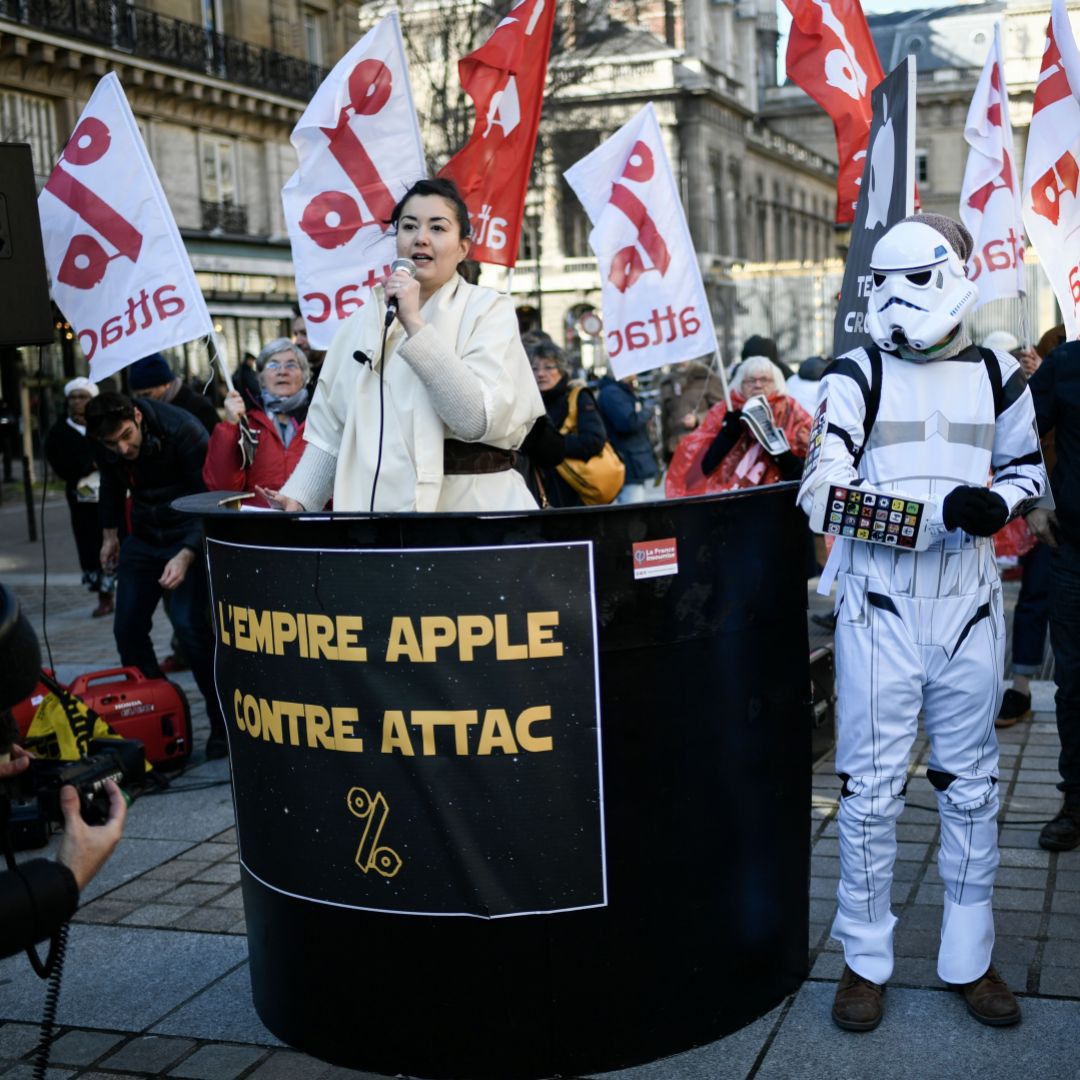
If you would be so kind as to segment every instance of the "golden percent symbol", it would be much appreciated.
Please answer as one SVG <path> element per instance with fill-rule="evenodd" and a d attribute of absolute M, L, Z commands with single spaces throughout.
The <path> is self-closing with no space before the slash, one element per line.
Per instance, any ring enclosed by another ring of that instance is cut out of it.
<path fill-rule="evenodd" d="M 393 878 L 402 867 L 402 858 L 391 847 L 378 845 L 381 833 L 388 817 L 388 804 L 381 792 L 376 792 L 373 798 L 364 787 L 352 787 L 347 794 L 346 801 L 351 814 L 365 821 L 365 826 L 355 859 L 356 864 L 365 874 L 371 869 L 386 878 Z"/>

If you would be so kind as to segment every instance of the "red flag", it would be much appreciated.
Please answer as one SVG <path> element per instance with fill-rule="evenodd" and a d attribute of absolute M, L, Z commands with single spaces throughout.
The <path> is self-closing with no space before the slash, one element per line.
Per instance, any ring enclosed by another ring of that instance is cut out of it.
<path fill-rule="evenodd" d="M 468 205 L 474 233 L 470 257 L 479 261 L 512 267 L 516 261 L 526 193 L 538 128 L 556 4 L 551 0 L 520 0 L 481 47 L 459 62 L 459 80 L 475 104 L 476 121 L 469 141 L 438 174 L 454 180 Z"/>
<path fill-rule="evenodd" d="M 884 76 L 859 0 L 783 0 L 793 17 L 787 49 L 786 66 L 789 77 L 823 108 L 833 120 L 836 135 L 839 166 L 837 185 L 836 223 L 841 224 L 853 222 L 872 116 L 870 93 Z"/>

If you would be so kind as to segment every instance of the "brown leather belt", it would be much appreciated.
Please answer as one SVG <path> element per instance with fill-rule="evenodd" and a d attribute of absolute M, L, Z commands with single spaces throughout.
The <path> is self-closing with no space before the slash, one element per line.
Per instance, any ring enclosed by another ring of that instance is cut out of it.
<path fill-rule="evenodd" d="M 449 475 L 497 473 L 510 470 L 513 466 L 514 452 L 481 443 L 469 443 L 453 439 L 445 439 L 444 444 L 444 474 Z"/>

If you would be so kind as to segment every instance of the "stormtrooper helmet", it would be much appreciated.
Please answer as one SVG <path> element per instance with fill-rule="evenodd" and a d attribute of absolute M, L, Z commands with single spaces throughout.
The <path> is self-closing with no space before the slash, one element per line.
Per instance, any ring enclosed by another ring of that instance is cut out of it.
<path fill-rule="evenodd" d="M 977 287 L 965 277 L 963 248 L 970 252 L 971 237 L 961 225 L 944 216 L 926 214 L 907 218 L 891 227 L 874 247 L 870 262 L 872 281 L 865 327 L 877 346 L 888 352 L 921 353 L 932 348 L 960 324 L 965 313 L 975 306 L 978 296 Z"/>

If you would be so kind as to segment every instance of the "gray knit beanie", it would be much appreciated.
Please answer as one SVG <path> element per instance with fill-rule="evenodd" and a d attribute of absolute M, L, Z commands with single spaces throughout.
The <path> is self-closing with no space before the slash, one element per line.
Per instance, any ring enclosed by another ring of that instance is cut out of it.
<path fill-rule="evenodd" d="M 947 216 L 933 213 L 923 213 L 908 216 L 903 221 L 925 224 L 941 234 L 945 238 L 956 253 L 962 263 L 966 263 L 973 251 L 973 240 L 970 233 L 963 224 Z"/>

